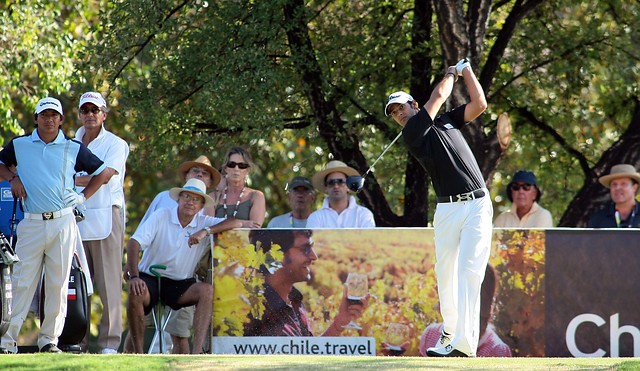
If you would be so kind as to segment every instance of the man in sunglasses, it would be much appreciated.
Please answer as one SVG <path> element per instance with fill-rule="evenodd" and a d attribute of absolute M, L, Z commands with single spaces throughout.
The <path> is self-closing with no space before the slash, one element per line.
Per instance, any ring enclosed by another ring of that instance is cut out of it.
<path fill-rule="evenodd" d="M 385 114 L 392 117 L 403 129 L 403 137 L 409 151 L 429 174 L 437 197 L 437 205 L 434 218 L 434 225 L 436 256 L 436 273 L 441 313 L 444 320 L 443 331 L 437 346 L 427 349 L 427 356 L 444 357 L 475 357 L 479 339 L 480 290 L 489 256 L 492 233 L 493 208 L 485 182 L 477 162 L 460 129 L 478 117 L 485 111 L 487 104 L 483 89 L 475 76 L 467 59 L 462 59 L 454 66 L 449 66 L 441 81 L 436 85 L 425 105 L 421 108 L 411 95 L 401 91 L 390 94 L 385 107 Z M 460 75 L 463 79 L 471 101 L 439 115 L 439 111 L 451 94 Z"/>
<path fill-rule="evenodd" d="M 260 272 L 265 276 L 264 293 L 264 312 L 260 318 L 256 318 L 250 312 L 249 320 L 244 329 L 244 336 L 314 336 L 309 321 L 303 302 L 303 294 L 293 286 L 297 283 L 310 281 L 311 277 L 311 266 L 318 258 L 313 247 L 312 231 L 307 229 L 287 229 L 277 230 L 257 229 L 250 232 L 249 237 L 252 244 L 266 253 L 275 245 L 279 246 L 284 255 L 279 267 L 260 267 Z M 358 304 L 350 304 L 347 298 L 347 292 L 345 287 L 339 309 L 332 322 L 321 336 L 339 336 L 349 322 L 354 321 L 361 317 L 368 304 L 369 294 Z"/>
<path fill-rule="evenodd" d="M 316 198 L 315 191 L 310 179 L 300 176 L 296 176 L 288 183 L 285 188 L 291 210 L 290 212 L 272 218 L 268 224 L 267 228 L 306 228 L 307 220 L 312 211 Z"/>
<path fill-rule="evenodd" d="M 312 178 L 312 183 L 315 188 L 319 190 L 324 190 L 327 196 L 323 202 L 322 208 L 311 213 L 307 221 L 307 228 L 375 228 L 375 222 L 373 213 L 365 207 L 358 205 L 354 196 L 349 194 L 350 190 L 347 186 L 347 176 L 359 176 L 358 172 L 341 161 L 334 160 L 329 162 L 323 170 L 315 174 Z"/>
<path fill-rule="evenodd" d="M 206 236 L 242 226 L 241 220 L 216 218 L 199 213 L 203 207 L 211 207 L 215 201 L 206 193 L 206 186 L 201 180 L 192 178 L 182 187 L 178 187 L 170 189 L 170 197 L 178 203 L 173 208 L 162 208 L 153 213 L 145 223 L 141 223 L 127 244 L 127 263 L 124 270 L 125 278 L 129 284 L 129 301 L 127 307 L 129 326 L 134 353 L 143 353 L 145 315 L 149 314 L 159 300 L 174 310 L 195 305 L 193 349 L 192 353 L 198 354 L 202 352 L 206 331 L 210 323 L 213 299 L 213 288 L 211 284 L 203 282 L 197 282 L 193 275 L 199 261 L 209 249 Z M 156 276 L 151 275 L 150 269 L 151 265 L 163 265 L 168 268 L 162 272 L 162 281 L 159 289 Z M 139 260 L 140 251 L 144 253 Z"/>
<path fill-rule="evenodd" d="M 508 199 L 512 202 L 511 209 L 500 214 L 494 222 L 494 227 L 511 228 L 549 228 L 553 227 L 552 217 L 549 211 L 541 207 L 538 203 L 542 193 L 537 184 L 537 179 L 533 172 L 523 170 L 519 170 L 514 175 L 511 182 L 507 186 L 506 191 Z"/>
<path fill-rule="evenodd" d="M 125 203 L 123 187 L 127 160 L 129 153 L 129 146 L 124 140 L 107 130 L 103 124 L 109 111 L 105 100 L 99 92 L 86 92 L 81 97 L 79 103 L 79 117 L 82 124 L 76 134 L 76 139 L 81 142 L 103 161 L 107 167 L 105 170 L 110 176 L 109 182 L 101 186 L 91 199 L 85 202 L 85 220 L 78 224 L 90 272 L 103 306 L 97 342 L 102 354 L 116 354 L 120 343 L 123 328 L 122 321 L 122 285 L 120 281 L 114 281 L 113 277 L 121 277 L 124 245 L 125 215 Z M 91 177 L 85 173 L 76 173 L 75 184 L 80 189 L 87 185 Z M 89 337 L 87 333 L 80 347 L 86 351 Z M 91 318 L 91 306 L 88 306 L 88 318 Z"/>

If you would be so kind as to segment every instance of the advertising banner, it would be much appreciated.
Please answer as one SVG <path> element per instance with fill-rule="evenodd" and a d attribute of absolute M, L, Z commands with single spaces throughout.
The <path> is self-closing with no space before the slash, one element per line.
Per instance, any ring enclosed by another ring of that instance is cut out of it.
<path fill-rule="evenodd" d="M 314 258 L 302 259 L 296 267 L 295 249 L 284 253 L 277 248 L 264 251 L 265 241 L 281 240 L 282 234 L 291 234 L 293 230 L 261 230 L 261 240 L 251 236 L 249 231 L 230 231 L 219 236 L 215 250 L 216 266 L 214 272 L 215 295 L 214 308 L 213 353 L 264 354 L 271 352 L 303 354 L 332 354 L 334 348 L 348 354 L 359 354 L 372 350 L 372 354 L 418 356 L 428 347 L 435 345 L 441 326 L 434 266 L 435 260 L 433 230 L 426 228 L 377 228 L 364 230 L 350 229 L 309 231 L 313 250 L 308 252 Z M 544 231 L 496 231 L 492 248 L 488 284 L 483 287 L 482 334 L 478 356 L 544 356 Z M 335 324 L 342 302 L 349 293 L 345 284 L 350 273 L 364 274 L 366 278 L 367 305 L 355 322 L 357 328 L 336 328 Z M 318 337 L 330 334 L 329 339 L 311 339 L 302 343 L 296 337 Z M 281 295 L 280 288 L 292 286 L 289 297 Z M 301 303 L 301 311 L 295 309 L 298 298 Z"/>
<path fill-rule="evenodd" d="M 640 357 L 640 230 L 616 229 L 614 230 L 547 230 L 547 238 L 545 328 L 546 357 Z"/>

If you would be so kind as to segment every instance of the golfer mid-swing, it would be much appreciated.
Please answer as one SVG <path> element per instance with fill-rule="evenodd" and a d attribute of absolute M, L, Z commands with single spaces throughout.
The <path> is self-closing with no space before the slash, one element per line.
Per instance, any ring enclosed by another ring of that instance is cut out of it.
<path fill-rule="evenodd" d="M 403 127 L 403 137 L 410 153 L 417 159 L 430 176 L 437 196 L 437 203 L 434 219 L 436 258 L 436 274 L 441 312 L 444 322 L 444 329 L 437 346 L 427 350 L 427 356 L 448 357 L 475 357 L 479 337 L 480 288 L 489 256 L 492 232 L 493 211 L 490 197 L 477 162 L 459 129 L 482 114 L 487 106 L 483 91 L 467 60 L 463 59 L 455 66 L 450 66 L 442 80 L 435 88 L 426 104 L 420 108 L 412 96 L 404 92 L 397 92 L 390 95 L 384 112 Z M 458 76 L 462 76 L 470 97 L 470 102 L 435 116 L 451 93 Z"/>

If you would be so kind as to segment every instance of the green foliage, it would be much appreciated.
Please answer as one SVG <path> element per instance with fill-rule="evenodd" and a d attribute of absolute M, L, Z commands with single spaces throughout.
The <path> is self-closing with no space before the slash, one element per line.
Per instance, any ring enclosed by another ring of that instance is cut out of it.
<path fill-rule="evenodd" d="M 530 230 L 497 230 L 494 234 L 494 242 L 497 246 L 490 259 L 490 263 L 494 266 L 497 277 L 497 285 L 500 289 L 495 301 L 495 307 L 492 319 L 501 337 L 511 347 L 514 356 L 544 357 L 544 351 L 544 292 L 545 232 Z"/>
<path fill-rule="evenodd" d="M 240 232 L 228 232 L 218 236 L 218 245 L 214 252 L 214 257 L 218 263 L 214 272 L 214 283 L 215 291 L 213 307 L 214 319 L 213 332 L 219 336 L 243 336 L 243 324 L 247 321 L 249 312 L 255 318 L 260 318 L 264 312 L 263 296 L 262 292 L 265 278 L 257 272 L 262 265 L 276 269 L 277 263 L 283 261 L 283 255 L 278 245 L 273 245 L 269 252 L 265 253 L 261 250 L 243 240 Z"/>

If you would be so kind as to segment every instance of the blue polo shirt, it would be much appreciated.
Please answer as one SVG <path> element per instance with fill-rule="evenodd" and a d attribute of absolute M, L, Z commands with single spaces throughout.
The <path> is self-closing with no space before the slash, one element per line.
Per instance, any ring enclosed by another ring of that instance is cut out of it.
<path fill-rule="evenodd" d="M 94 175 L 101 173 L 106 167 L 103 162 L 81 143 L 65 136 L 60 129 L 54 141 L 46 143 L 40 139 L 36 129 L 31 134 L 14 138 L 9 143 L 0 153 L 0 162 L 9 167 L 15 165 L 26 192 L 27 196 L 23 201 L 24 211 L 30 213 L 40 213 L 56 211 L 72 206 L 64 203 L 65 196 L 74 191 L 74 174 L 81 171 L 85 171 L 89 174 Z"/>

